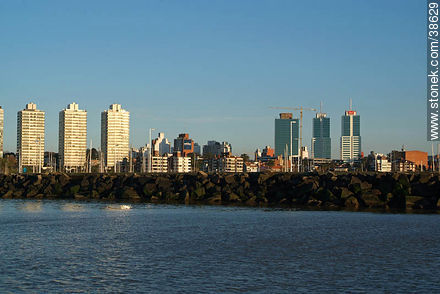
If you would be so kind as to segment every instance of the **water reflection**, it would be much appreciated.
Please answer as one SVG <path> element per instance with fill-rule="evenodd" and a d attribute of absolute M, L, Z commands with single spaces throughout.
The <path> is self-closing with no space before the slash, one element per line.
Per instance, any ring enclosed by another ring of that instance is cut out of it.
<path fill-rule="evenodd" d="M 29 212 L 41 212 L 43 209 L 42 205 L 42 201 L 34 201 L 32 202 L 27 202 L 21 203 L 21 205 L 19 207 L 21 210 Z"/>
<path fill-rule="evenodd" d="M 77 212 L 84 211 L 85 209 L 84 205 L 75 203 L 67 203 L 61 206 L 61 210 L 66 211 L 73 212 Z"/>
<path fill-rule="evenodd" d="M 104 208 L 107 210 L 129 210 L 133 207 L 130 205 L 121 205 L 116 204 L 112 205 L 109 205 Z"/>

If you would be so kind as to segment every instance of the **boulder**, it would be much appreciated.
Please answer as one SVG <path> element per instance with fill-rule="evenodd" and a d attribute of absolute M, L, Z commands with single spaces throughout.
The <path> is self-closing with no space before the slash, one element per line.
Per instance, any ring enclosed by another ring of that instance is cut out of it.
<path fill-rule="evenodd" d="M 125 187 L 122 192 L 122 196 L 121 194 L 122 199 L 128 199 L 134 201 L 142 200 L 140 196 L 134 188 L 130 187 Z"/>
<path fill-rule="evenodd" d="M 373 208 L 382 208 L 386 206 L 386 202 L 382 201 L 377 194 L 371 193 L 363 193 L 361 197 L 361 198 L 364 203 L 366 207 Z"/>
<path fill-rule="evenodd" d="M 229 174 L 225 176 L 224 179 L 225 183 L 229 185 L 233 184 L 234 182 L 235 184 L 235 178 L 233 174 Z"/>
<path fill-rule="evenodd" d="M 363 182 L 356 176 L 352 176 L 351 179 L 350 184 L 360 184 Z"/>
<path fill-rule="evenodd" d="M 206 179 L 207 177 L 208 179 L 208 174 L 207 173 L 203 171 L 198 171 L 200 172 L 197 172 L 198 177 Z"/>
<path fill-rule="evenodd" d="M 80 194 L 75 194 L 74 197 L 75 200 L 87 200 L 88 198 L 87 196 Z"/>
<path fill-rule="evenodd" d="M 10 190 L 8 191 L 1 196 L 1 197 L 5 199 L 12 198 L 13 198 L 13 190 Z"/>
<path fill-rule="evenodd" d="M 207 202 L 210 204 L 221 204 L 222 202 L 222 200 L 221 193 L 217 193 L 207 199 Z"/>
<path fill-rule="evenodd" d="M 156 192 L 156 184 L 152 183 L 148 183 L 144 185 L 143 190 L 142 190 L 145 196 L 152 196 L 152 194 Z"/>
<path fill-rule="evenodd" d="M 73 195 L 77 194 L 80 190 L 80 185 L 73 185 L 75 186 L 71 186 L 69 189 L 69 193 L 72 195 Z"/>
<path fill-rule="evenodd" d="M 368 190 L 372 189 L 372 184 L 369 183 L 365 181 L 362 181 L 360 185 L 360 188 L 363 190 Z"/>
<path fill-rule="evenodd" d="M 348 189 L 349 188 L 343 187 L 342 186 L 341 191 L 340 198 L 343 199 L 345 199 L 351 196 L 353 196 L 353 192 Z"/>
<path fill-rule="evenodd" d="M 348 197 L 345 201 L 345 207 L 353 209 L 358 209 L 359 207 L 359 202 L 357 198 L 353 196 Z"/>
<path fill-rule="evenodd" d="M 254 196 L 252 197 L 245 202 L 247 206 L 248 205 L 251 206 L 256 206 L 257 204 L 257 198 L 258 197 Z"/>
<path fill-rule="evenodd" d="M 198 188 L 193 191 L 194 198 L 197 200 L 202 200 L 204 197 L 206 193 L 204 188 L 202 187 Z"/>
<path fill-rule="evenodd" d="M 231 202 L 239 202 L 241 201 L 240 197 L 236 194 L 234 193 L 230 193 L 228 196 L 228 201 Z"/>

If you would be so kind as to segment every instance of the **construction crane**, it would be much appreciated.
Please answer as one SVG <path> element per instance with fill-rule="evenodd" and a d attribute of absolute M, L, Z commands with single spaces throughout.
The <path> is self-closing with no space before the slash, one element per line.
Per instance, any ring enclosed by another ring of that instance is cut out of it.
<path fill-rule="evenodd" d="M 300 148 L 299 157 L 299 161 L 302 160 L 302 135 L 303 117 L 303 111 L 314 111 L 314 112 L 318 111 L 317 109 L 313 108 L 309 108 L 301 106 L 299 107 L 270 107 L 268 108 L 274 109 L 291 110 L 300 112 L 300 129 L 299 144 Z"/>

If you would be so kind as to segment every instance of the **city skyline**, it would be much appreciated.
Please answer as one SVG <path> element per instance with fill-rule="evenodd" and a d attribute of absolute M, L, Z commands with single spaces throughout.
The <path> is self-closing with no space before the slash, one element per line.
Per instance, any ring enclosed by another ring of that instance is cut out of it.
<path fill-rule="evenodd" d="M 274 146 L 275 154 L 284 156 L 286 149 L 288 156 L 290 153 L 290 144 L 285 142 L 290 141 L 290 123 L 292 123 L 292 155 L 297 157 L 299 148 L 298 144 L 299 138 L 299 118 L 295 117 L 294 113 L 288 113 L 278 113 L 279 117 L 275 119 L 275 126 L 273 144 L 269 144 L 265 146 Z M 99 144 L 101 148 L 106 144 L 102 139 L 105 132 L 104 123 L 105 115 L 109 112 L 117 112 L 121 111 L 127 113 L 128 117 L 125 120 L 124 124 L 128 123 L 128 131 L 124 136 L 120 138 L 128 147 L 121 151 L 123 154 L 127 148 L 127 155 L 128 153 L 128 148 L 141 148 L 145 147 L 149 144 L 148 140 L 142 145 L 135 145 L 131 143 L 131 139 L 130 132 L 131 132 L 130 111 L 123 109 L 120 104 L 111 104 L 108 109 L 101 112 L 101 117 L 100 134 L 101 140 L 94 140 L 89 137 L 90 128 L 87 122 L 87 109 L 79 110 L 81 112 L 85 112 L 85 118 L 86 136 L 87 140 L 86 149 L 90 148 L 90 143 L 95 142 L 94 148 L 97 149 Z M 329 128 L 326 132 L 327 135 L 332 133 L 330 123 L 327 113 L 316 110 L 316 113 L 310 124 L 313 133 L 309 134 L 303 134 L 302 147 L 310 148 L 309 150 L 310 156 L 312 156 L 314 132 L 317 126 L 317 119 L 319 120 L 323 118 L 327 120 L 324 127 L 325 129 Z M 351 98 L 349 108 L 341 117 L 341 130 L 339 138 L 339 146 L 336 146 L 337 151 L 333 150 L 334 147 L 332 142 L 331 149 L 331 154 L 339 153 L 336 157 L 332 155 L 331 159 L 344 159 L 342 155 L 343 152 L 341 142 L 343 137 L 344 127 L 344 119 L 353 116 L 359 118 L 357 111 L 351 110 L 352 106 Z M 59 127 L 57 135 L 57 146 L 56 150 L 50 150 L 46 147 L 44 147 L 44 151 L 53 152 L 59 151 L 61 147 L 63 126 L 61 114 L 65 113 L 68 110 L 78 111 L 78 107 L 78 103 L 74 102 L 68 104 L 66 108 L 60 111 L 57 123 Z M 282 141 L 287 144 L 282 152 L 276 152 L 277 138 L 279 142 L 282 137 Z M 46 118 L 47 114 L 44 110 L 38 109 L 36 110 L 44 112 L 44 138 L 47 138 L 47 127 Z M 197 142 L 191 138 L 187 138 L 191 141 L 192 147 L 186 153 L 192 153 L 196 145 L 199 146 L 199 142 Z M 359 154 L 362 153 L 366 156 L 371 151 L 382 153 L 375 150 L 365 151 L 361 145 L 359 148 Z M 185 135 L 186 137 L 189 133 L 179 133 L 175 138 L 173 143 L 183 139 L 179 137 Z M 36 107 L 37 104 L 30 102 L 26 104 L 25 109 Z M 393 149 L 393 150 L 408 149 L 406 144 L 404 144 Z M 3 149 L 3 153 L 9 153 L 7 152 L 18 153 L 18 144 L 15 151 Z M 309 135 L 310 135 L 311 139 L 310 145 L 303 141 Z M 255 152 L 255 148 L 260 150 L 261 146 L 255 146 L 254 151 L 245 154 L 251 155 Z M 0 104 L 1 115 L 4 116 L 4 109 Z M 164 135 L 165 133 L 159 129 L 158 136 Z M 151 139 L 153 144 L 160 137 L 156 138 L 152 137 Z M 307 121 L 303 122 L 303 127 L 307 128 Z M 207 145 L 211 142 L 215 142 L 217 141 L 207 140 Z M 19 131 L 17 128 L 17 138 L 16 142 L 18 142 L 18 137 Z M 357 121 L 357 130 L 359 130 L 359 121 Z M 170 144 L 171 150 L 175 146 Z M 233 152 L 238 155 L 244 153 Z M 352 128 L 345 127 L 346 131 Z M 288 122 L 284 124 L 280 124 L 284 121 Z M 205 145 L 202 141 L 200 146 Z M 17 113 L 19 114 L 24 110 L 21 110 Z M 435 153 L 437 153 L 437 146 L 435 149 Z M 210 138 L 216 138 L 215 135 Z M 183 146 L 183 140 L 180 144 Z M 389 153 L 391 150 L 388 151 L 384 153 Z M 333 137 L 336 135 L 332 135 L 330 139 Z M 110 158 L 113 155 L 109 154 Z M 278 126 L 279 131 L 276 130 Z M 280 130 L 282 134 L 279 134 Z M 168 139 L 164 137 L 163 139 Z"/>
<path fill-rule="evenodd" d="M 405 146 L 409 149 L 430 151 L 431 147 L 424 136 L 426 127 L 424 106 L 415 104 L 425 90 L 425 49 L 424 45 L 425 23 L 413 14 L 425 14 L 424 4 L 414 0 L 403 7 L 399 1 L 373 1 L 363 2 L 343 1 L 338 5 L 325 1 L 310 3 L 306 1 L 242 1 L 238 3 L 193 1 L 189 4 L 177 2 L 133 2 L 129 5 L 110 1 L 97 2 L 84 6 L 77 3 L 52 3 L 45 5 L 30 2 L 4 3 L 0 12 L 0 31 L 9 44 L 0 49 L 1 54 L 6 57 L 0 77 L 3 82 L 0 91 L 0 104 L 5 110 L 5 151 L 14 151 L 16 129 L 15 113 L 31 99 L 46 111 L 46 150 L 57 151 L 57 114 L 62 106 L 75 101 L 89 112 L 89 141 L 100 142 L 100 113 L 104 104 L 119 103 L 133 113 L 132 146 L 143 146 L 148 140 L 148 128 L 154 128 L 173 138 L 188 131 L 195 142 L 223 139 L 231 143 L 236 154 L 252 154 L 255 149 L 274 144 L 273 119 L 279 114 L 266 108 L 271 105 L 316 107 L 324 100 L 324 111 L 334 120 L 334 127 L 349 98 L 353 99 L 355 108 L 362 113 L 362 148 L 365 154 L 372 150 L 383 153 Z M 313 113 L 304 113 L 303 144 L 310 148 Z M 332 158 L 339 158 L 339 129 L 332 128 Z M 397 25 L 400 34 L 393 34 Z"/>

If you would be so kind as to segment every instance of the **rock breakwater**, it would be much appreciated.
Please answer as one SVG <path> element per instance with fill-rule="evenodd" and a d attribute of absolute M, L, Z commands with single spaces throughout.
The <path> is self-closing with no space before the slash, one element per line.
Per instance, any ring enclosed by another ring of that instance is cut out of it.
<path fill-rule="evenodd" d="M 94 200 L 198 204 L 228 204 L 254 206 L 272 206 L 311 207 L 327 209 L 382 209 L 440 210 L 440 178 L 438 174 L 422 173 L 418 174 L 386 173 L 347 173 L 339 174 L 331 173 L 319 174 L 315 173 L 305 174 L 277 173 L 211 174 L 201 172 L 192 174 L 149 174 L 145 175 L 129 174 L 86 174 L 0 175 L 0 198 L 61 199 Z"/>

